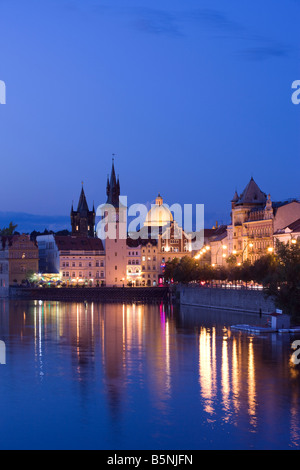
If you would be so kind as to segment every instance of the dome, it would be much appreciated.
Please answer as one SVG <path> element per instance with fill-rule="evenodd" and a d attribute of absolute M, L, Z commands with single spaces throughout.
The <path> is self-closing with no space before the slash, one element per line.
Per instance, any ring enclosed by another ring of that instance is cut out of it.
<path fill-rule="evenodd" d="M 146 217 L 146 219 L 144 225 L 147 226 L 162 226 L 169 225 L 172 221 L 173 223 L 173 217 L 171 212 L 167 206 L 163 204 L 163 200 L 161 196 L 160 197 L 160 193 L 156 199 L 155 204 L 154 206 L 153 204 Z"/>

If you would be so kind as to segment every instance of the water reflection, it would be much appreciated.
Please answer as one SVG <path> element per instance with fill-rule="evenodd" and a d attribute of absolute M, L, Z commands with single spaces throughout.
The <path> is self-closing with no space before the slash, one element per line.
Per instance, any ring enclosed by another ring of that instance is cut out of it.
<path fill-rule="evenodd" d="M 205 432 L 211 432 L 211 443 L 215 438 L 215 426 L 226 426 L 229 434 L 238 432 L 249 440 L 249 435 L 259 436 L 258 444 L 264 447 L 269 438 L 265 436 L 266 429 L 277 446 L 283 434 L 284 447 L 298 447 L 300 443 L 299 408 L 300 385 L 299 378 L 299 368 L 290 361 L 291 353 L 290 343 L 294 340 L 286 336 L 266 337 L 255 337 L 231 331 L 229 325 L 237 321 L 229 314 L 221 316 L 219 312 L 183 308 L 178 310 L 170 306 L 124 304 L 104 305 L 96 303 L 20 302 L 5 301 L 0 304 L 0 338 L 13 345 L 8 349 L 7 364 L 13 366 L 14 360 L 21 362 L 23 356 L 34 365 L 36 379 L 42 384 L 47 384 L 55 377 L 70 393 L 79 395 L 79 404 L 84 410 L 92 400 L 102 404 L 105 399 L 112 421 L 120 423 L 123 419 L 141 415 L 145 421 L 144 433 L 152 426 L 152 448 L 156 448 L 155 439 L 161 438 L 159 430 L 163 427 L 165 434 L 175 432 L 183 438 L 183 428 L 189 442 L 201 443 L 201 427 L 189 426 L 195 420 L 210 427 Z M 237 446 L 241 436 L 237 435 L 233 447 Z M 217 445 L 222 446 L 222 438 Z M 245 447 L 250 443 L 245 440 Z M 185 411 L 181 413 L 182 405 Z"/>

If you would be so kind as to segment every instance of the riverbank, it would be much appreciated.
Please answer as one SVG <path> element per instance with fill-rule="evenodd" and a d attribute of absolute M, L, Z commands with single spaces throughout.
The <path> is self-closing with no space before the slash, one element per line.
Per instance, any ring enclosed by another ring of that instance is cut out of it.
<path fill-rule="evenodd" d="M 220 287 L 185 286 L 180 286 L 177 290 L 177 297 L 180 305 L 196 306 L 244 312 L 249 313 L 258 313 L 267 314 L 275 311 L 275 305 L 271 298 L 265 298 L 263 291 L 259 290 L 245 289 L 231 289 Z"/>
<path fill-rule="evenodd" d="M 113 287 L 104 287 L 94 288 L 84 287 L 54 288 L 56 287 L 38 288 L 11 287 L 9 293 L 9 298 L 13 299 L 32 300 L 75 301 L 86 301 L 113 302 L 117 303 L 122 302 L 136 302 L 151 303 L 168 302 L 170 299 L 170 291 L 168 287 Z"/>

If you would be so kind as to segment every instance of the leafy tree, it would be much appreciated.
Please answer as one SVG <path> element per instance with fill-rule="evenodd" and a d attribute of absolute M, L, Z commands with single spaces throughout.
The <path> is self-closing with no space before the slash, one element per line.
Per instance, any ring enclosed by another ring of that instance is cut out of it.
<path fill-rule="evenodd" d="M 232 267 L 236 265 L 237 263 L 237 256 L 233 254 L 232 254 L 227 257 L 226 261 L 229 267 Z"/>
<path fill-rule="evenodd" d="M 17 225 L 14 225 L 13 222 L 10 222 L 8 227 L 5 227 L 0 230 L 0 236 L 12 236 L 15 232 L 16 227 L 17 229 Z"/>
<path fill-rule="evenodd" d="M 28 270 L 26 273 L 26 280 L 30 282 L 31 283 L 33 283 L 36 279 L 36 273 L 32 270 Z"/>
<path fill-rule="evenodd" d="M 176 258 L 170 261 L 167 261 L 164 270 L 164 276 L 165 280 L 169 281 L 172 279 L 174 279 L 174 276 L 175 270 L 180 261 L 178 260 L 180 259 Z"/>
<path fill-rule="evenodd" d="M 184 284 L 188 283 L 197 279 L 197 270 L 196 261 L 192 258 L 186 256 L 182 258 L 181 258 L 180 262 L 177 265 L 174 270 L 174 281 L 176 282 L 180 282 Z"/>
<path fill-rule="evenodd" d="M 286 313 L 291 315 L 294 319 L 300 317 L 300 243 L 298 242 L 295 244 L 289 243 L 285 244 L 277 241 L 276 248 L 276 253 L 275 258 L 276 268 L 269 271 L 263 282 L 265 287 L 266 294 L 274 299 L 276 306 L 281 309 Z"/>
<path fill-rule="evenodd" d="M 249 262 L 251 261 L 245 261 L 241 267 L 239 271 L 240 279 L 246 283 L 246 285 L 247 287 L 247 283 L 253 280 L 253 265 Z"/>
<path fill-rule="evenodd" d="M 277 260 L 275 255 L 271 254 L 266 254 L 268 255 L 263 256 L 256 260 L 252 266 L 252 277 L 257 283 L 267 285 L 270 278 L 275 272 L 277 268 Z"/>

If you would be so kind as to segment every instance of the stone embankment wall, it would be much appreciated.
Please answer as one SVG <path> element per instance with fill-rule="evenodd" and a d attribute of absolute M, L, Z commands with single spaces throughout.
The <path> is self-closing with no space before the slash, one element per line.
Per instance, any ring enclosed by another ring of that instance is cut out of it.
<path fill-rule="evenodd" d="M 181 286 L 178 290 L 180 305 L 186 305 L 206 307 L 225 309 L 237 311 L 258 313 L 261 308 L 262 313 L 270 313 L 275 311 L 275 307 L 274 303 L 269 297 L 267 300 L 261 290 L 243 289 L 215 288 L 195 286 L 197 287 Z"/>
<path fill-rule="evenodd" d="M 170 293 L 169 288 L 160 287 L 140 288 L 129 287 L 119 288 L 110 287 L 90 288 L 86 287 L 72 288 L 34 288 L 11 287 L 10 290 L 10 298 L 19 299 L 37 300 L 70 301 L 85 301 L 89 302 L 93 301 L 108 302 L 162 302 L 169 301 L 170 297 Z"/>
<path fill-rule="evenodd" d="M 7 287 L 0 287 L 0 298 L 7 298 L 9 295 L 9 288 Z"/>

